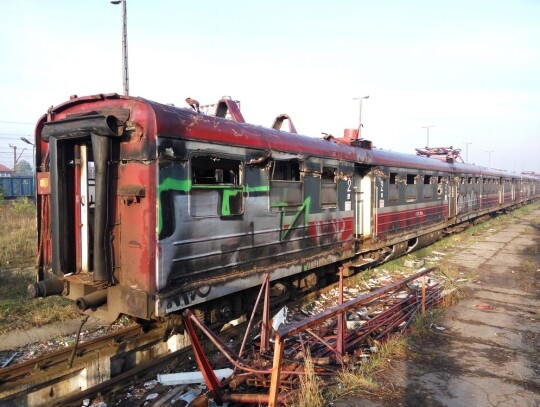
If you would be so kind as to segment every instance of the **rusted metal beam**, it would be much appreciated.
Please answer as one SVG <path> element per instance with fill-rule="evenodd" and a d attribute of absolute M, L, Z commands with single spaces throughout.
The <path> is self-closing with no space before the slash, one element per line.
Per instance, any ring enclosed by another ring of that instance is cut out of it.
<path fill-rule="evenodd" d="M 268 407 L 276 407 L 277 403 L 281 377 L 280 378 L 281 370 L 281 365 L 283 357 L 283 345 L 284 347 L 283 339 L 277 334 L 275 339 L 274 350 L 274 354 L 270 388 L 269 392 Z"/>
<path fill-rule="evenodd" d="M 260 350 L 262 354 L 269 348 L 270 332 L 270 285 L 269 274 L 266 272 L 264 281 L 265 291 L 262 320 L 261 327 L 261 339 Z"/>
<path fill-rule="evenodd" d="M 346 327 L 345 318 L 346 312 L 341 312 L 337 317 L 337 336 L 336 351 L 342 361 L 343 355 L 344 357 L 345 343 Z M 339 269 L 339 287 L 338 302 L 338 306 L 343 306 L 343 265 Z"/>
<path fill-rule="evenodd" d="M 288 325 L 280 327 L 277 332 L 277 336 L 284 339 L 310 327 L 315 326 L 328 319 L 336 316 L 353 308 L 376 299 L 386 293 L 393 291 L 402 286 L 438 269 L 437 267 L 431 267 L 418 272 L 397 282 L 392 283 L 375 291 L 361 295 L 342 304 L 328 309 L 316 315 L 311 316 L 301 321 L 298 321 Z"/>
<path fill-rule="evenodd" d="M 224 394 L 222 398 L 223 402 L 238 403 L 255 404 L 259 405 L 268 404 L 269 402 L 269 398 L 268 394 L 251 394 L 234 393 L 230 394 Z"/>
<path fill-rule="evenodd" d="M 240 357 L 242 357 L 247 339 L 253 323 L 254 319 L 262 294 L 265 290 L 267 283 L 269 283 L 269 273 L 265 273 L 263 283 L 259 292 L 249 321 L 246 330 L 240 349 L 239 354 Z"/>
<path fill-rule="evenodd" d="M 406 329 L 413 317 L 421 308 L 440 301 L 441 286 L 428 287 L 423 286 L 425 291 L 423 297 L 418 293 L 401 300 L 391 297 L 383 302 L 385 310 L 368 321 L 358 329 L 346 333 L 346 312 L 395 290 L 435 270 L 436 267 L 422 270 L 406 278 L 348 301 L 343 302 L 343 277 L 341 272 L 338 297 L 339 304 L 320 313 L 289 325 L 282 325 L 276 332 L 272 365 L 271 370 L 264 358 L 256 358 L 250 362 L 244 360 L 226 345 L 188 310 L 183 314 L 197 360 L 211 394 L 217 399 L 238 403 L 268 404 L 268 406 L 277 406 L 283 403 L 283 389 L 294 385 L 296 376 L 306 373 L 299 368 L 297 362 L 284 364 L 285 353 L 289 361 L 291 353 L 301 351 L 305 354 L 310 352 L 314 360 L 330 360 L 328 356 L 334 354 L 343 364 L 343 355 L 375 332 L 374 338 L 379 338 L 396 329 Z M 193 327 L 198 326 L 203 332 L 235 367 L 235 373 L 230 381 L 230 389 L 236 389 L 240 383 L 262 387 L 269 387 L 268 395 L 256 393 L 225 394 L 206 358 Z M 270 349 L 270 327 L 269 308 L 269 276 L 265 275 L 256 306 L 264 293 L 265 299 L 261 332 L 261 351 Z M 319 367 L 316 375 L 332 375 L 334 371 Z M 331 323 L 322 323 L 334 317 L 338 317 Z M 287 339 L 299 333 L 297 340 Z M 285 343 L 292 347 L 285 352 Z M 245 343 L 245 337 L 241 347 L 242 354 Z M 237 371 L 248 372 L 238 374 Z M 319 326 L 317 330 L 311 328 Z"/>
<path fill-rule="evenodd" d="M 213 397 L 220 401 L 221 399 L 220 383 L 215 374 L 211 366 L 199 341 L 192 339 L 197 337 L 192 322 L 191 316 L 194 317 L 192 313 L 189 309 L 184 312 L 184 323 L 187 331 L 191 339 L 191 344 L 198 365 L 204 378 L 210 392 Z"/>

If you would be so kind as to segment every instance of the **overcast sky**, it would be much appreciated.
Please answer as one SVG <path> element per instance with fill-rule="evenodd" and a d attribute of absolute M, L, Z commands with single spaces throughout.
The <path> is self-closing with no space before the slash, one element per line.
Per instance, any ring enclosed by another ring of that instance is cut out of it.
<path fill-rule="evenodd" d="M 127 0 L 130 94 L 183 107 L 188 95 L 204 104 L 214 103 L 224 94 L 241 101 L 243 114 L 248 122 L 269 127 L 278 113 L 289 113 L 299 133 L 319 138 L 323 132 L 341 136 L 344 128 L 357 128 L 359 104 L 353 97 L 369 95 L 362 108 L 363 135 L 380 148 L 409 153 L 427 144 L 426 126 L 430 126 L 430 145 L 462 148 L 464 157 L 468 142 L 470 162 L 513 170 L 540 170 L 540 1 L 534 0 L 424 0 L 245 1 Z M 13 167 L 13 151 L 8 144 L 29 148 L 20 158 L 31 161 L 31 148 L 18 139 L 33 134 L 34 124 L 49 106 L 62 103 L 73 94 L 122 93 L 121 44 L 121 7 L 104 0 L 21 0 L 0 1 L 0 163 Z"/>

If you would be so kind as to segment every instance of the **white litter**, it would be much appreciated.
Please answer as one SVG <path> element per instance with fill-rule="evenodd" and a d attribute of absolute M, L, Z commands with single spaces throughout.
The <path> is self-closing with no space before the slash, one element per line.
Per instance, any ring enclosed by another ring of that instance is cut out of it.
<path fill-rule="evenodd" d="M 172 385 L 191 384 L 195 384 L 204 383 L 202 372 L 198 371 L 192 372 L 186 372 L 166 374 L 157 374 L 157 381 L 163 385 Z M 214 372 L 219 381 L 220 381 L 232 375 L 233 371 L 234 370 L 227 368 L 221 369 L 214 370 Z"/>
<path fill-rule="evenodd" d="M 159 395 L 158 393 L 151 393 L 146 396 L 146 401 L 148 401 L 156 399 Z"/>
<path fill-rule="evenodd" d="M 287 312 L 287 307 L 285 306 L 273 317 L 272 322 L 272 328 L 276 331 L 278 330 L 280 326 L 286 322 Z"/>
<path fill-rule="evenodd" d="M 157 384 L 157 380 L 151 380 L 149 381 L 144 383 L 144 387 L 146 390 L 150 390 L 154 388 Z"/>

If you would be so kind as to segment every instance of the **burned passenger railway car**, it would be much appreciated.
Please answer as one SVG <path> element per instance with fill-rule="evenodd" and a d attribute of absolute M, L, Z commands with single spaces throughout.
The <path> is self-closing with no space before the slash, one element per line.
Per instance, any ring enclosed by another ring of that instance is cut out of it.
<path fill-rule="evenodd" d="M 371 149 L 369 142 L 348 138 L 315 139 L 279 129 L 285 116 L 279 116 L 272 129 L 246 124 L 236 103 L 226 98 L 218 102 L 214 116 L 137 98 L 111 94 L 77 98 L 49 110 L 37 124 L 36 135 L 39 253 L 38 282 L 28 288 L 33 297 L 60 294 L 75 300 L 80 310 L 99 313 L 102 318 L 112 319 L 121 313 L 144 319 L 162 318 L 192 306 L 209 322 L 224 321 L 251 307 L 265 272 L 271 273 L 272 295 L 278 298 L 309 289 L 335 276 L 338 266 L 350 270 L 395 257 L 436 240 L 445 229 L 492 212 L 522 204 L 540 195 L 540 180 L 533 175 L 525 176 L 428 158 Z"/>

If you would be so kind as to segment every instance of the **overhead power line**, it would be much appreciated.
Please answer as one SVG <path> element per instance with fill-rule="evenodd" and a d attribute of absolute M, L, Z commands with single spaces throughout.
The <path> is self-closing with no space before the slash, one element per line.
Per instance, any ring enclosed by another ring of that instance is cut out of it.
<path fill-rule="evenodd" d="M 22 122 L 6 121 L 0 120 L 0 123 L 12 124 L 25 125 L 33 125 L 36 123 Z"/>

